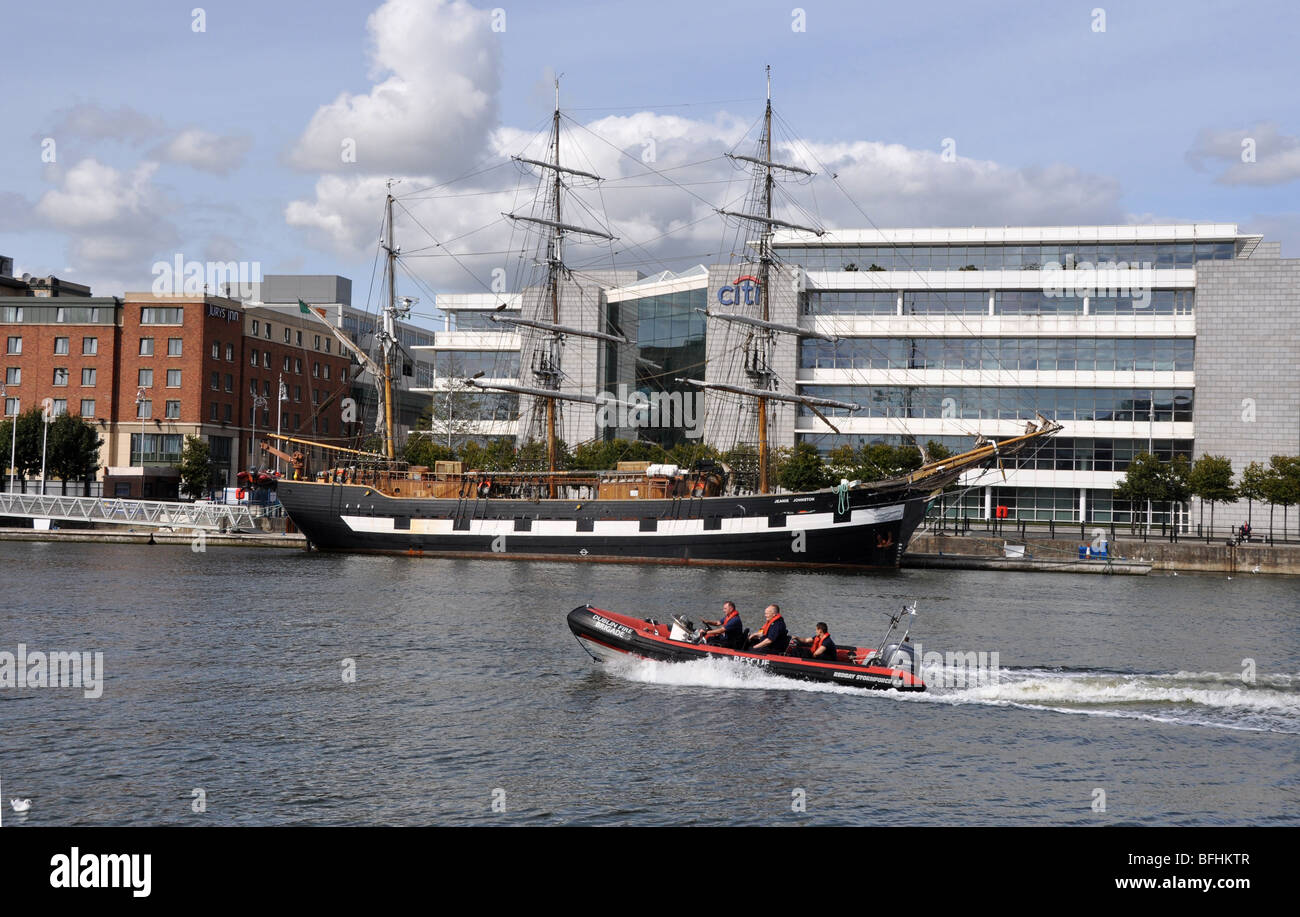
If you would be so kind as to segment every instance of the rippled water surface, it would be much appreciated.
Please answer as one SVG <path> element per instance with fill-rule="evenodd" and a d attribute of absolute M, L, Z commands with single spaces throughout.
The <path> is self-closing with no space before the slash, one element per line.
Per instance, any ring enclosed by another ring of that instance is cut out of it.
<path fill-rule="evenodd" d="M 0 613 L 0 651 L 101 651 L 107 676 L 97 700 L 74 688 L 0 688 L 0 774 L 4 796 L 32 798 L 32 811 L 19 817 L 5 802 L 5 826 L 48 824 L 920 824 L 1300 824 L 1300 579 L 1251 576 L 1119 577 L 967 571 L 910 571 L 884 576 L 335 556 L 285 551 L 153 546 L 0 543 L 7 592 Z M 641 616 L 714 615 L 723 598 L 735 599 L 748 626 L 760 624 L 762 604 L 778 601 L 799 635 L 825 619 L 840 642 L 874 644 L 884 629 L 883 611 L 917 600 L 914 634 L 924 653 L 998 653 L 999 675 L 971 685 L 960 665 L 929 672 L 934 689 L 920 696 L 801 684 L 720 663 L 598 665 L 583 652 L 564 624 L 568 610 L 583 603 Z M 199 788 L 207 811 L 191 811 Z"/>

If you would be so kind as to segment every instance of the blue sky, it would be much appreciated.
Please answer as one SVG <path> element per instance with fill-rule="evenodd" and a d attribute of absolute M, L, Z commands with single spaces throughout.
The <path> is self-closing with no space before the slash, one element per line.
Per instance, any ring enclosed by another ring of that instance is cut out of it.
<path fill-rule="evenodd" d="M 1207 220 L 1234 222 L 1282 242 L 1285 255 L 1300 255 L 1300 107 L 1294 42 L 1300 11 L 1285 3 L 919 2 L 889 6 L 861 3 L 530 2 L 493 6 L 420 0 L 373 2 L 187 2 L 37 4 L 10 11 L 0 84 L 0 252 L 15 258 L 19 270 L 90 282 L 102 295 L 149 287 L 153 262 L 175 257 L 258 261 L 264 271 L 341 273 L 354 279 L 354 300 L 365 300 L 386 176 L 405 176 L 399 193 L 454 178 L 476 162 L 495 163 L 527 146 L 551 108 L 550 73 L 562 71 L 562 104 L 575 122 L 567 148 L 624 183 L 590 196 L 629 242 L 645 242 L 637 265 L 649 271 L 716 250 L 723 230 L 705 221 L 683 234 L 673 229 L 701 219 L 731 173 L 717 158 L 761 112 L 764 63 L 773 66 L 775 103 L 780 115 L 880 226 Z M 512 166 L 455 186 L 462 198 L 410 199 L 399 228 L 408 248 L 429 244 L 416 221 L 441 240 L 471 232 L 462 250 L 510 248 L 509 228 L 499 218 L 524 182 Z M 466 260 L 411 263 L 425 293 L 482 289 L 490 264 Z M 801 190 L 807 210 L 827 226 L 861 226 L 857 209 L 817 186 Z M 653 139 L 656 161 L 699 195 L 638 181 L 636 162 Z M 355 140 L 356 163 L 339 162 L 339 137 Z M 1256 162 L 1240 162 L 1241 141 L 1254 140 Z M 945 137 L 955 141 L 956 163 L 939 158 Z M 42 161 L 45 140 L 54 140 L 55 162 Z M 204 29 L 196 32 L 191 11 L 201 3 Z"/>

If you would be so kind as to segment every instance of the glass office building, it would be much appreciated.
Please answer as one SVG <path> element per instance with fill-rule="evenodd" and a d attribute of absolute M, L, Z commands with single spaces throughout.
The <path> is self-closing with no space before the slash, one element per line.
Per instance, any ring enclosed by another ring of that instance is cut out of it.
<path fill-rule="evenodd" d="M 954 510 L 983 518 L 1006 505 L 1009 518 L 1081 523 L 1129 522 L 1132 510 L 1111 493 L 1135 454 L 1229 456 L 1236 472 L 1273 454 L 1295 454 L 1300 436 L 1300 260 L 1282 259 L 1279 246 L 1228 224 L 834 230 L 819 236 L 783 230 L 776 234 L 769 319 L 834 339 L 779 334 L 772 363 L 780 389 L 853 402 L 860 411 L 826 411 L 839 433 L 808 410 L 772 402 L 768 426 L 774 447 L 809 441 L 825 453 L 841 445 L 935 440 L 954 450 L 970 447 L 976 436 L 1005 437 L 1019 434 L 1037 414 L 1064 423 L 1064 431 L 1002 475 L 968 476 Z M 631 345 L 600 344 L 588 350 L 579 370 L 591 373 L 593 391 L 687 396 L 679 377 L 723 381 L 728 366 L 734 369 L 738 336 L 696 310 L 745 312 L 736 300 L 736 267 L 716 265 L 604 285 L 601 308 L 572 314 L 596 330 L 624 334 Z M 448 318 L 430 350 L 463 352 L 431 359 L 433 367 L 518 370 L 516 381 L 533 384 L 527 358 L 503 356 L 502 351 L 521 351 L 519 336 L 485 320 L 502 297 L 438 297 Z M 641 438 L 673 444 L 683 433 L 630 423 L 607 423 L 609 416 L 591 411 L 573 418 L 565 430 L 569 444 L 600 438 Z M 737 399 L 708 393 L 702 439 L 722 445 L 748 422 Z M 484 434 L 522 435 L 520 424 L 496 411 L 481 423 Z M 1195 503 L 1153 512 L 1152 520 L 1194 518 Z M 1221 525 L 1247 513 L 1245 505 L 1217 510 Z M 435 393 L 451 383 L 435 369 L 427 387 Z"/>

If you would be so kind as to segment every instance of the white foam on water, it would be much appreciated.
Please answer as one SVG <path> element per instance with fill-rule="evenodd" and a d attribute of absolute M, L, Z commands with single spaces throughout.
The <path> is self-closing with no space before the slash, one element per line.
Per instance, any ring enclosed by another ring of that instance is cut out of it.
<path fill-rule="evenodd" d="M 1032 669 L 1001 669 L 998 681 L 948 689 L 929 682 L 927 692 L 874 691 L 842 685 L 800 681 L 771 674 L 760 667 L 727 659 L 709 658 L 678 663 L 626 657 L 606 663 L 604 669 L 619 677 L 646 684 L 683 687 L 774 690 L 871 696 L 907 702 L 989 706 L 1068 714 L 1140 720 L 1175 725 L 1300 734 L 1300 676 L 1285 674 L 1260 674 L 1254 684 L 1243 683 L 1239 673 L 1189 672 L 1140 674 Z M 950 678 L 958 672 L 943 670 L 943 676 Z"/>
<path fill-rule="evenodd" d="M 688 687 L 788 690 L 843 694 L 863 694 L 864 690 L 831 683 L 806 682 L 771 674 L 759 666 L 723 658 L 710 657 L 686 662 L 668 662 L 628 656 L 604 663 L 604 668 L 612 674 L 633 681 L 649 684 Z M 871 691 L 870 693 L 899 693 Z"/>
<path fill-rule="evenodd" d="M 933 687 L 922 697 L 928 701 L 952 704 L 978 704 L 1075 714 L 1144 720 L 1172 724 L 1300 734 L 1300 694 L 1296 676 L 1285 674 L 1260 674 L 1252 684 L 1243 683 L 1239 673 L 1193 672 L 1138 674 L 1003 669 L 997 682 L 954 688 Z"/>

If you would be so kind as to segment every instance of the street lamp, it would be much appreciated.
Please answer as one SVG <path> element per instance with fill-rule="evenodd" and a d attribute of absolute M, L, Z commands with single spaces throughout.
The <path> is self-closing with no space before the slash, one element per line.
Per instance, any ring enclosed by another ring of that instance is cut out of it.
<path fill-rule="evenodd" d="M 142 488 L 143 486 L 143 470 L 145 466 L 145 420 L 142 406 L 146 399 L 146 395 L 144 387 L 139 387 L 135 399 L 135 403 L 137 407 L 137 414 L 141 422 L 141 432 L 140 457 L 142 472 Z"/>
<path fill-rule="evenodd" d="M 17 403 L 16 408 L 11 425 L 11 454 L 9 484 L 8 490 L 11 494 L 14 489 L 14 485 L 16 458 L 16 430 L 19 412 Z M 2 399 L 5 405 L 7 414 L 7 388 L 5 384 L 0 384 L 0 399 Z"/>
<path fill-rule="evenodd" d="M 46 493 L 46 458 L 49 426 L 53 419 L 53 404 L 52 399 L 47 398 L 43 400 L 43 418 L 44 426 L 42 452 L 41 483 L 41 494 L 43 497 Z"/>
<path fill-rule="evenodd" d="M 252 441 L 250 445 L 251 454 L 250 461 L 256 456 L 256 417 L 258 409 L 267 405 L 267 399 L 262 395 L 254 393 L 252 403 L 253 407 L 252 416 Z M 256 471 L 256 463 L 253 463 L 253 470 Z"/>

